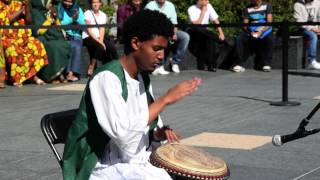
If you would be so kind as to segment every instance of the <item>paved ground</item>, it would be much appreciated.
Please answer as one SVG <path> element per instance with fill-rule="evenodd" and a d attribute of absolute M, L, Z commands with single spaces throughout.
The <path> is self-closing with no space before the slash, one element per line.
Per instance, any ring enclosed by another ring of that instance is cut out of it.
<path fill-rule="evenodd" d="M 312 98 L 319 96 L 320 83 L 318 78 L 295 76 L 289 76 L 289 99 L 301 102 L 301 106 L 287 107 L 280 107 L 270 106 L 269 102 L 280 101 L 282 96 L 281 77 L 281 71 L 275 70 L 270 73 L 266 73 L 250 70 L 244 73 L 237 74 L 221 70 L 215 73 L 191 70 L 193 71 L 184 71 L 178 75 L 173 75 L 152 77 L 155 95 L 158 96 L 164 93 L 166 89 L 176 83 L 194 76 L 202 77 L 204 83 L 198 92 L 178 103 L 167 108 L 162 115 L 164 121 L 180 132 L 184 138 L 200 137 L 202 132 L 207 135 L 208 144 L 202 144 L 208 152 L 225 160 L 229 166 L 232 180 L 320 180 L 320 138 L 318 134 L 294 141 L 279 148 L 267 141 L 261 144 L 256 144 L 260 138 L 270 139 L 274 134 L 285 134 L 293 132 L 302 118 L 304 118 L 319 101 Z M 59 167 L 40 130 L 40 119 L 44 114 L 60 111 L 77 107 L 81 96 L 81 85 L 73 86 L 72 91 L 67 91 L 68 87 L 63 87 L 62 90 L 49 90 L 63 85 L 49 85 L 43 86 L 27 85 L 21 88 L 8 87 L 0 92 L 0 180 L 24 179 L 28 180 L 43 179 L 53 180 L 62 179 Z M 214 138 L 217 132 L 236 140 L 242 135 L 250 135 L 259 139 L 258 140 L 244 139 L 236 146 L 225 143 L 225 147 L 217 146 L 219 139 Z M 320 127 L 319 112 L 313 118 L 309 126 L 315 128 Z M 245 149 L 246 143 L 253 144 L 252 148 Z M 79 84 L 84 84 L 86 80 L 82 80 Z"/>

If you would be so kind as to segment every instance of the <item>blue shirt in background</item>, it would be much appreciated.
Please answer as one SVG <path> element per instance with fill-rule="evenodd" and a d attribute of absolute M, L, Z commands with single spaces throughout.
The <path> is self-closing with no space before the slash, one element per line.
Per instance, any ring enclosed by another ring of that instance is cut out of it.
<path fill-rule="evenodd" d="M 145 9 L 154 10 L 158 11 L 164 14 L 169 18 L 172 23 L 172 24 L 176 25 L 177 23 L 177 16 L 174 4 L 169 1 L 165 1 L 164 5 L 162 7 L 154 0 L 152 1 L 151 1 L 146 5 Z"/>
<path fill-rule="evenodd" d="M 64 11 L 62 18 L 60 19 L 61 23 L 61 25 L 70 25 L 74 24 L 85 25 L 85 22 L 83 10 L 80 8 L 78 8 L 79 14 L 78 13 L 78 18 L 74 21 L 72 17 L 73 16 L 70 16 Z M 82 39 L 82 30 L 80 29 L 66 29 L 65 31 L 67 35 L 73 37 L 77 38 Z"/>

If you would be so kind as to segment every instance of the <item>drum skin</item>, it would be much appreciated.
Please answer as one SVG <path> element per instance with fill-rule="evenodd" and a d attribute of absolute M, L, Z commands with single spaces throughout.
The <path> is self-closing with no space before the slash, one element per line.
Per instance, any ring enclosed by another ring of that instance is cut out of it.
<path fill-rule="evenodd" d="M 220 158 L 211 155 L 199 149 L 190 146 L 186 146 L 179 144 L 165 144 L 157 149 L 151 154 L 150 158 L 150 162 L 155 166 L 165 169 L 168 173 L 192 179 L 217 180 L 224 180 L 229 178 L 230 173 L 226 163 Z"/>

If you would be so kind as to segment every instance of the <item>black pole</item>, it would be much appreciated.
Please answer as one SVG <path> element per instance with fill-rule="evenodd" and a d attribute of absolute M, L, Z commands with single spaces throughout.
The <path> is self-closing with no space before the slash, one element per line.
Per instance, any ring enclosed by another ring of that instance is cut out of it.
<path fill-rule="evenodd" d="M 300 102 L 288 101 L 288 52 L 289 44 L 288 46 L 289 38 L 289 25 L 288 21 L 283 21 L 280 28 L 281 28 L 282 32 L 282 101 L 278 102 L 274 102 L 270 103 L 270 105 L 277 106 L 296 106 L 301 104 Z"/>

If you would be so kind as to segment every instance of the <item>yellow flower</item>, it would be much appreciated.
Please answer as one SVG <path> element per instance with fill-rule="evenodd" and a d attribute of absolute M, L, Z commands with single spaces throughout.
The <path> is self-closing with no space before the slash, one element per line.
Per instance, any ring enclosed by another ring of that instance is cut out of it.
<path fill-rule="evenodd" d="M 22 34 L 21 35 L 24 33 L 24 29 L 18 29 L 18 34 Z"/>
<path fill-rule="evenodd" d="M 15 70 L 17 66 L 17 64 L 16 63 L 12 63 L 11 67 L 11 71 Z"/>
<path fill-rule="evenodd" d="M 10 76 L 12 77 L 16 75 L 16 71 L 15 70 L 11 70 Z"/>
<path fill-rule="evenodd" d="M 12 51 L 11 56 L 18 56 L 17 52 L 16 51 Z"/>
<path fill-rule="evenodd" d="M 28 73 L 30 70 L 29 66 L 27 67 L 25 67 L 25 73 Z"/>
<path fill-rule="evenodd" d="M 41 61 L 39 62 L 40 66 L 43 66 L 44 64 L 44 59 L 43 58 L 39 60 Z"/>
<path fill-rule="evenodd" d="M 46 53 L 45 49 L 42 49 L 41 54 L 42 57 L 46 55 Z"/>
<path fill-rule="evenodd" d="M 22 44 L 23 43 L 23 39 L 22 38 L 19 38 L 17 41 L 18 44 Z M 21 37 L 23 36 L 21 35 Z M 19 37 L 20 37 L 20 36 Z"/>
<path fill-rule="evenodd" d="M 27 45 L 28 48 L 31 49 L 33 48 L 33 44 L 29 42 Z"/>
<path fill-rule="evenodd" d="M 39 71 L 41 67 L 38 65 L 36 65 L 35 68 L 37 72 Z"/>
<path fill-rule="evenodd" d="M 22 72 L 22 68 L 21 67 L 17 67 L 16 70 L 19 74 L 20 73 Z"/>
<path fill-rule="evenodd" d="M 9 51 L 5 51 L 5 56 L 10 56 L 10 55 Z"/>
<path fill-rule="evenodd" d="M 21 69 L 21 73 L 24 73 L 25 71 L 25 67 L 23 66 L 19 69 Z"/>
<path fill-rule="evenodd" d="M 22 78 L 21 76 L 20 83 L 21 83 L 25 81 L 26 79 L 26 77 L 24 75 Z"/>
<path fill-rule="evenodd" d="M 27 35 L 30 37 L 32 35 L 32 31 L 29 29 L 27 29 Z"/>
<path fill-rule="evenodd" d="M 24 66 L 27 67 L 29 67 L 30 63 L 28 62 L 29 61 L 25 62 Z M 27 59 L 25 56 L 24 60 L 26 61 Z"/>

